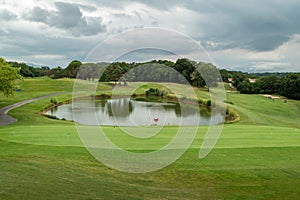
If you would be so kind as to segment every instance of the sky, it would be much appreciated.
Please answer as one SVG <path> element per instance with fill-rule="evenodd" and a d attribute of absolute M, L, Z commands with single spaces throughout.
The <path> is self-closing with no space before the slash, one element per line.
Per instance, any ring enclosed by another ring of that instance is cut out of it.
<path fill-rule="evenodd" d="M 121 47 L 131 49 L 130 45 L 143 44 L 146 32 L 139 30 L 143 29 L 151 33 L 147 36 L 156 44 L 167 42 L 176 47 L 181 57 L 186 57 L 200 61 L 195 54 L 194 48 L 189 48 L 189 45 L 178 42 L 179 38 L 174 34 L 170 34 L 169 38 L 160 35 L 158 29 L 166 30 L 183 35 L 192 40 L 207 52 L 212 62 L 220 68 L 253 72 L 277 71 L 282 72 L 300 72 L 300 0 L 248 0 L 244 1 L 228 0 L 163 0 L 124 0 L 120 1 L 104 0 L 60 0 L 56 1 L 44 0 L 28 0 L 24 1 L 10 0 L 0 0 L 0 56 L 7 60 L 24 62 L 53 67 L 65 67 L 74 59 L 85 61 L 94 48 L 109 40 L 118 44 L 108 47 L 107 52 L 112 52 Z M 158 50 L 144 49 L 125 55 L 119 55 L 119 59 L 127 61 L 144 61 L 151 58 L 166 59 L 176 59 L 175 55 L 167 49 Z M 121 37 L 127 32 L 131 33 L 130 37 Z"/>

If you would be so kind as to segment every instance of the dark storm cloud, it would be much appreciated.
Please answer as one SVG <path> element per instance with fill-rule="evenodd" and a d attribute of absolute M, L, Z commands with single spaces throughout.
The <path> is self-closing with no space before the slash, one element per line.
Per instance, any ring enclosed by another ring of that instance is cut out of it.
<path fill-rule="evenodd" d="M 199 17 L 199 19 L 191 19 L 191 24 L 187 24 L 187 26 L 197 26 L 199 30 L 204 32 L 204 36 L 200 36 L 192 35 L 195 39 L 212 41 L 218 43 L 225 43 L 230 45 L 220 46 L 216 46 L 214 50 L 235 47 L 258 51 L 269 51 L 278 48 L 280 45 L 289 40 L 290 36 L 300 33 L 300 2 L 295 0 L 279 1 L 268 0 L 264 1 L 256 0 L 246 1 L 226 0 L 222 1 L 216 0 L 205 1 L 193 0 L 185 0 L 181 1 L 177 0 L 170 1 L 172 0 L 161 1 L 157 0 L 152 1 L 144 0 L 134 2 L 142 3 L 155 8 L 163 10 L 169 10 L 175 7 L 184 7 L 199 14 L 199 15 L 206 16 L 204 20 Z M 176 20 L 172 23 L 176 24 Z"/>
<path fill-rule="evenodd" d="M 205 38 L 221 42 L 233 43 L 236 47 L 259 51 L 268 51 L 273 50 L 289 40 L 290 36 L 300 33 L 300 24 L 298 19 L 300 18 L 300 12 L 298 12 L 300 5 L 299 1 L 269 1 L 271 0 L 261 1 L 256 0 L 248 1 L 236 1 L 232 0 L 220 1 L 215 0 L 209 1 L 194 1 L 185 2 L 185 7 L 201 14 L 208 16 L 206 22 L 200 21 L 198 25 L 205 28 Z"/>
<path fill-rule="evenodd" d="M 201 15 L 205 15 L 207 19 L 195 18 L 190 20 L 191 24 L 186 24 L 186 26 L 195 26 L 205 34 L 199 36 L 193 33 L 189 34 L 194 38 L 201 41 L 209 41 L 226 44 L 212 47 L 214 48 L 206 47 L 213 50 L 217 50 L 235 47 L 258 51 L 270 51 L 275 49 L 285 42 L 289 40 L 290 36 L 300 32 L 299 12 L 300 4 L 296 1 L 273 1 L 269 0 L 263 1 L 256 0 L 241 2 L 233 0 L 227 0 L 223 1 L 215 0 L 208 1 L 188 0 L 190 1 L 168 0 L 164 1 L 154 0 L 150 1 L 146 0 L 138 0 L 113 1 L 103 0 L 93 2 L 94 6 L 79 4 L 74 4 L 59 2 L 55 2 L 57 11 L 49 13 L 47 10 L 35 7 L 27 18 L 27 19 L 48 24 L 50 26 L 62 29 L 67 30 L 74 36 L 87 35 L 92 35 L 105 31 L 106 27 L 102 23 L 101 17 L 88 19 L 83 17 L 80 9 L 91 10 L 96 10 L 96 6 L 101 7 L 108 7 L 121 9 L 131 3 L 138 3 L 164 11 L 169 11 L 175 7 L 182 7 L 192 11 Z M 118 18 L 122 18 L 127 17 L 129 21 L 131 17 L 123 13 L 118 14 L 113 15 Z M 153 26 L 161 25 L 158 19 Z M 140 10 L 136 10 L 137 17 Z M 176 25 L 176 20 L 171 23 Z"/>
<path fill-rule="evenodd" d="M 56 11 L 49 11 L 45 9 L 38 7 L 33 8 L 30 13 L 24 14 L 24 18 L 30 21 L 39 22 L 46 24 L 51 27 L 55 27 L 67 31 L 74 36 L 78 37 L 82 35 L 88 36 L 95 35 L 106 30 L 106 26 L 102 24 L 102 17 L 84 17 L 80 9 L 80 5 L 76 4 L 72 4 L 61 2 L 55 2 Z"/>
<path fill-rule="evenodd" d="M 9 21 L 17 19 L 17 16 L 13 13 L 6 9 L 0 9 L 0 20 L 3 21 Z"/>
<path fill-rule="evenodd" d="M 289 40 L 289 37 L 282 35 L 278 35 L 280 36 L 270 36 L 257 38 L 249 43 L 242 46 L 244 48 L 252 50 L 261 51 L 270 51 L 275 49 L 280 46 L 285 42 Z"/>

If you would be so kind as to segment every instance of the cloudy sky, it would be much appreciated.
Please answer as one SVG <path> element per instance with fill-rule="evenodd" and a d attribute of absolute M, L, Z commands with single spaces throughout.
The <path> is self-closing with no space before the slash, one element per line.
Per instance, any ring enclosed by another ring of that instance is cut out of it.
<path fill-rule="evenodd" d="M 20 61 L 53 67 L 60 66 L 64 67 L 72 60 L 77 59 L 84 61 L 87 55 L 98 45 L 109 38 L 123 38 L 113 40 L 120 46 L 127 46 L 130 50 L 130 39 L 137 43 L 142 43 L 145 37 L 139 37 L 139 33 L 135 37 L 124 38 L 118 36 L 126 31 L 139 30 L 145 28 L 161 28 L 175 31 L 193 39 L 198 45 L 202 45 L 217 66 L 223 68 L 247 71 L 300 71 L 300 0 L 252 0 L 246 1 L 226 0 L 222 1 L 216 0 L 148 0 L 124 0 L 120 1 L 104 0 L 60 0 L 56 1 L 44 0 L 28 0 L 24 1 L 10 0 L 0 0 L 0 56 L 8 60 Z M 149 58 L 144 54 L 159 54 L 159 50 L 155 52 L 147 49 L 123 59 L 141 61 Z M 194 49 L 178 43 L 177 48 L 183 48 L 181 56 L 189 57 Z M 154 41 L 158 43 L 166 41 L 164 37 L 160 37 L 158 33 L 153 33 L 148 37 L 155 37 Z M 168 49 L 164 49 L 157 58 L 169 58 Z M 177 43 L 176 36 L 173 36 L 173 44 Z"/>

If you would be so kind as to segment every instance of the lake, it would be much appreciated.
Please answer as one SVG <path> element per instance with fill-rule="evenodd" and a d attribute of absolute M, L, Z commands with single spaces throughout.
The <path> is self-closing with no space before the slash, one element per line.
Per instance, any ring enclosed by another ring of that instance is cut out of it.
<path fill-rule="evenodd" d="M 150 126 L 154 125 L 163 126 L 167 125 L 202 126 L 209 125 L 211 120 L 213 124 L 218 124 L 223 122 L 223 116 L 219 113 L 212 116 L 210 110 L 206 108 L 201 108 L 200 111 L 196 106 L 190 105 L 181 105 L 177 103 L 164 103 L 150 102 L 136 101 L 129 98 L 119 98 L 121 99 L 97 100 L 84 100 L 58 106 L 46 112 L 47 115 L 54 116 L 60 119 L 72 120 L 79 123 L 87 125 L 123 126 Z"/>

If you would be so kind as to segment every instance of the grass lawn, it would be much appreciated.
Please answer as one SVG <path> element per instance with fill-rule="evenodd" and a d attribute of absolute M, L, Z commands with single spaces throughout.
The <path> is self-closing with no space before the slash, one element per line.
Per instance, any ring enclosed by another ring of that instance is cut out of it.
<path fill-rule="evenodd" d="M 199 127 L 197 136 L 191 146 L 182 157 L 167 167 L 157 171 L 143 174 L 134 174 L 121 172 L 107 167 L 93 158 L 83 146 L 72 122 L 51 119 L 40 116 L 38 112 L 49 104 L 49 99 L 45 99 L 31 103 L 11 111 L 10 114 L 19 119 L 17 123 L 0 128 L 0 199 L 300 199 L 300 127 L 299 123 L 300 115 L 300 102 L 289 100 L 285 105 L 280 98 L 273 101 L 258 95 L 245 95 L 234 93 L 227 93 L 227 100 L 234 103 L 230 106 L 239 113 L 241 120 L 235 123 L 224 125 L 222 135 L 213 151 L 206 158 L 199 160 L 198 155 L 207 127 Z M 7 98 L 0 95 L 0 107 L 29 98 L 62 91 L 67 93 L 55 97 L 60 101 L 70 98 L 73 85 L 73 81 L 68 79 L 54 80 L 43 78 L 29 79 L 19 83 L 21 92 L 12 97 Z M 153 151 L 160 148 L 172 139 L 178 127 L 164 127 L 161 133 L 148 140 L 133 138 L 126 135 L 118 128 L 104 127 L 108 136 L 114 143 L 127 150 L 137 152 Z M 110 93 L 110 87 L 101 83 L 98 89 L 98 93 Z M 209 96 L 204 89 L 196 93 L 204 98 Z M 170 87 L 181 87 L 170 83 Z M 185 90 L 182 95 L 188 96 Z M 122 92 L 126 93 L 126 86 Z M 130 87 L 136 87 L 133 83 Z"/>
<path fill-rule="evenodd" d="M 283 102 L 283 98 L 271 100 L 261 95 L 250 95 L 231 93 L 227 93 L 227 100 L 235 105 L 228 105 L 240 113 L 241 120 L 238 124 L 268 125 L 289 127 L 300 128 L 300 102 L 295 100 L 290 100 L 286 103 Z"/>

